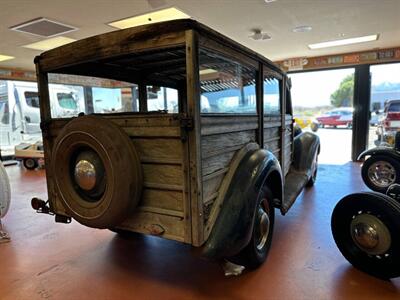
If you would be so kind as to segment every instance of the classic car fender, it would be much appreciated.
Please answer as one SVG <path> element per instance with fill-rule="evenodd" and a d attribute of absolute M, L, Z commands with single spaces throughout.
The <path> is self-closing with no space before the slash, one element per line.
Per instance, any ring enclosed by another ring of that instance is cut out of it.
<path fill-rule="evenodd" d="M 320 141 L 318 136 L 310 132 L 303 132 L 294 138 L 293 159 L 292 165 L 295 170 L 299 172 L 305 172 L 309 178 L 314 171 L 312 167 L 315 160 L 316 155 L 320 154 Z"/>
<path fill-rule="evenodd" d="M 264 184 L 267 184 L 270 188 L 276 201 L 281 201 L 283 192 L 281 168 L 277 159 L 271 152 L 258 148 L 250 150 L 242 157 L 230 181 L 227 191 L 223 197 L 222 207 L 209 237 L 201 249 L 201 255 L 208 258 L 213 259 L 229 257 L 236 255 L 249 243 L 253 227 L 253 223 L 259 192 Z"/>
<path fill-rule="evenodd" d="M 400 160 L 400 153 L 393 148 L 391 147 L 377 147 L 365 151 L 360 154 L 357 159 L 358 160 L 363 160 L 366 156 L 379 155 L 387 155 L 397 160 Z"/>

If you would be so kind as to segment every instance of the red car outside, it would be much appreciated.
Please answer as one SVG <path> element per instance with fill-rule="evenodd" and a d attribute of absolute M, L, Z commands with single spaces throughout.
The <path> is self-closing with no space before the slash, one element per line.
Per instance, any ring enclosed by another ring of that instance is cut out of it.
<path fill-rule="evenodd" d="M 338 126 L 346 126 L 350 128 L 352 126 L 353 112 L 353 108 L 349 108 L 345 107 L 346 108 L 340 108 L 329 111 L 322 115 L 316 118 L 318 122 L 321 127 L 330 126 L 332 126 L 336 128 Z"/>

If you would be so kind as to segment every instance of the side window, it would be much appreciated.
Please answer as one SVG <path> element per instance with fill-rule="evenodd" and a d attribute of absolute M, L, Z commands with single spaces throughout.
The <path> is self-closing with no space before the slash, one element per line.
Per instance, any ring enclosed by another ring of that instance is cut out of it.
<path fill-rule="evenodd" d="M 178 108 L 178 91 L 175 89 L 163 87 L 155 86 L 147 86 L 147 111 L 165 111 L 169 113 L 177 113 L 179 109 Z"/>
<path fill-rule="evenodd" d="M 264 115 L 280 115 L 280 105 L 281 101 L 280 96 L 280 81 L 274 77 L 270 75 L 265 75 L 264 78 L 264 95 L 263 99 L 264 103 Z"/>
<path fill-rule="evenodd" d="M 28 91 L 24 93 L 24 94 L 26 101 L 27 105 L 31 107 L 38 108 L 39 108 L 39 101 L 38 92 L 30 92 Z"/>
<path fill-rule="evenodd" d="M 200 79 L 201 94 L 200 105 L 202 113 L 220 113 L 229 114 L 233 113 L 256 114 L 256 89 L 255 85 L 256 79 L 256 70 L 251 67 L 245 66 L 234 60 L 208 50 L 201 49 L 199 59 L 200 65 L 200 69 L 199 73 Z"/>
<path fill-rule="evenodd" d="M 61 108 L 76 110 L 78 107 L 76 102 L 74 98 L 72 93 L 57 93 L 57 99 L 59 104 Z"/>

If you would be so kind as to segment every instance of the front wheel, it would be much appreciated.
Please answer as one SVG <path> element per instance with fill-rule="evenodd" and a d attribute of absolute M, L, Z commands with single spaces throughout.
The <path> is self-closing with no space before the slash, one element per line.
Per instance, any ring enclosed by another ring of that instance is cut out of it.
<path fill-rule="evenodd" d="M 399 162 L 391 157 L 383 155 L 378 155 L 374 156 L 370 156 L 364 163 L 361 170 L 362 177 L 365 184 L 371 189 L 378 192 L 385 193 L 391 184 L 398 183 L 400 182 L 400 162 Z"/>
<path fill-rule="evenodd" d="M 23 160 L 23 164 L 25 168 L 29 170 L 33 170 L 37 168 L 38 166 L 38 161 L 36 159 L 32 158 L 26 158 Z"/>
<path fill-rule="evenodd" d="M 268 187 L 264 186 L 260 191 L 254 220 L 252 236 L 248 245 L 241 251 L 237 257 L 237 262 L 249 269 L 255 269 L 261 265 L 266 259 L 271 245 L 274 225 L 274 216 L 273 197 L 271 192 Z"/>
<path fill-rule="evenodd" d="M 331 222 L 331 227 L 333 236 L 338 248 L 345 258 L 355 267 L 360 270 L 376 277 L 386 279 L 400 276 L 400 204 L 393 199 L 385 195 L 377 193 L 358 193 L 349 195 L 340 200 L 333 211 Z"/>
<path fill-rule="evenodd" d="M 313 132 L 317 132 L 319 127 L 320 126 L 316 123 L 311 123 L 310 127 Z"/>

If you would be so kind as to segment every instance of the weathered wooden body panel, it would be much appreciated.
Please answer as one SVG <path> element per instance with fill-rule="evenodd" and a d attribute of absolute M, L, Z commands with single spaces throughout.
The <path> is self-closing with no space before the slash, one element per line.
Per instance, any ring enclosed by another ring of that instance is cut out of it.
<path fill-rule="evenodd" d="M 184 242 L 191 243 L 190 204 L 189 204 L 187 180 L 188 166 L 183 154 L 186 150 L 187 144 L 181 141 L 181 130 L 178 115 L 159 115 L 135 116 L 104 116 L 121 127 L 129 136 L 139 154 L 143 173 L 143 188 L 141 200 L 133 215 L 118 227 L 148 234 L 158 234 L 164 237 Z M 67 124 L 68 120 L 60 119 L 52 122 L 50 126 L 48 141 L 52 145 L 63 126 Z M 56 213 L 66 214 L 54 186 L 49 197 Z M 53 187 L 51 179 L 49 186 Z"/>

